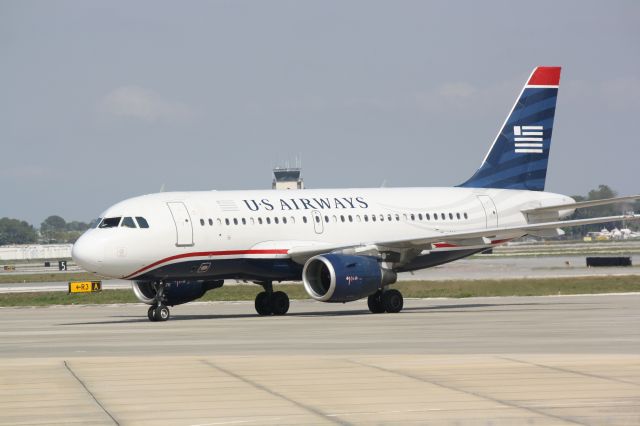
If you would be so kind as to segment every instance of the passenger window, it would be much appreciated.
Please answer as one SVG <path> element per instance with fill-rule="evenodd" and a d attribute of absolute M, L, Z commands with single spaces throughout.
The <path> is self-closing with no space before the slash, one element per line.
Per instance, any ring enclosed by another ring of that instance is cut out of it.
<path fill-rule="evenodd" d="M 466 212 L 463 214 L 465 219 L 468 219 L 468 216 Z"/>
<path fill-rule="evenodd" d="M 220 218 L 217 219 L 217 224 L 220 225 L 222 225 L 222 222 Z"/>
<path fill-rule="evenodd" d="M 263 224 L 262 218 L 259 217 L 258 220 L 258 224 L 261 225 Z"/>
<path fill-rule="evenodd" d="M 411 221 L 415 221 L 415 216 L 414 214 L 410 214 L 410 217 Z"/>
<path fill-rule="evenodd" d="M 209 225 L 212 226 L 213 226 L 213 221 L 210 217 L 208 220 Z"/>
<path fill-rule="evenodd" d="M 136 226 L 132 217 L 124 217 L 120 226 L 123 227 L 132 228 L 136 228 Z"/>
<path fill-rule="evenodd" d="M 228 225 L 230 225 L 230 222 L 228 218 L 225 219 L 225 224 Z"/>
<path fill-rule="evenodd" d="M 388 221 L 392 221 L 392 216 L 393 215 L 389 214 L 387 216 Z"/>
<path fill-rule="evenodd" d="M 275 217 L 274 219 L 274 223 L 277 224 L 279 224 L 279 220 L 278 217 Z"/>
<path fill-rule="evenodd" d="M 441 219 L 444 220 L 446 219 L 446 217 L 444 213 L 441 213 Z"/>
<path fill-rule="evenodd" d="M 244 218 L 241 219 L 243 225 L 246 225 L 246 219 Z"/>
<path fill-rule="evenodd" d="M 266 223 L 269 224 L 271 224 L 271 220 L 268 216 L 266 219 Z"/>
<path fill-rule="evenodd" d="M 427 221 L 428 220 L 429 222 L 430 218 L 430 214 L 426 213 L 425 216 Z"/>
<path fill-rule="evenodd" d="M 307 221 L 307 217 L 305 216 L 303 216 L 303 221 L 306 225 Z"/>
<path fill-rule="evenodd" d="M 452 221 L 453 219 L 453 214 L 451 213 L 449 213 L 449 217 Z"/>
<path fill-rule="evenodd" d="M 286 217 L 283 217 L 282 219 L 282 223 L 285 224 L 287 224 L 287 220 Z"/>
<path fill-rule="evenodd" d="M 353 222 L 353 220 L 352 215 L 348 215 L 348 218 L 349 222 Z"/>
<path fill-rule="evenodd" d="M 238 221 L 237 218 L 233 218 L 233 221 L 234 225 L 238 225 Z"/>
<path fill-rule="evenodd" d="M 121 217 L 113 217 L 111 218 L 106 218 L 100 223 L 99 228 L 113 228 L 118 227 L 119 223 L 120 223 Z"/>
<path fill-rule="evenodd" d="M 367 222 L 368 222 L 368 215 L 365 214 L 364 217 L 364 221 Z"/>
<path fill-rule="evenodd" d="M 395 217 L 396 221 L 400 221 L 400 216 L 399 214 L 395 214 Z"/>
<path fill-rule="evenodd" d="M 292 216 L 290 218 L 291 223 L 294 224 L 295 224 L 295 218 L 296 217 Z"/>
<path fill-rule="evenodd" d="M 384 215 L 382 214 L 381 213 L 379 217 L 381 222 L 385 221 L 384 220 Z"/>
<path fill-rule="evenodd" d="M 252 216 L 250 219 L 250 223 L 251 225 L 255 225 L 255 220 Z"/>
<path fill-rule="evenodd" d="M 328 215 L 325 215 L 324 218 L 325 218 L 325 222 L 328 223 L 329 223 L 330 220 Z"/>
<path fill-rule="evenodd" d="M 375 214 L 372 214 L 371 218 L 372 222 L 376 222 L 376 218 Z"/>
<path fill-rule="evenodd" d="M 200 219 L 201 226 L 204 226 L 205 224 L 205 223 L 204 219 Z"/>
<path fill-rule="evenodd" d="M 345 222 L 345 218 L 344 215 L 342 215 L 340 216 L 341 222 Z"/>
<path fill-rule="evenodd" d="M 356 218 L 356 222 L 361 222 L 361 218 L 360 215 L 356 215 L 355 218 Z"/>
<path fill-rule="evenodd" d="M 338 219 L 337 221 L 337 216 L 335 215 L 332 216 L 333 223 L 337 223 Z"/>
<path fill-rule="evenodd" d="M 459 221 L 461 218 L 461 217 L 460 213 L 456 213 L 456 216 Z"/>
<path fill-rule="evenodd" d="M 420 212 L 418 215 L 418 218 L 421 222 L 423 219 L 422 215 Z"/>

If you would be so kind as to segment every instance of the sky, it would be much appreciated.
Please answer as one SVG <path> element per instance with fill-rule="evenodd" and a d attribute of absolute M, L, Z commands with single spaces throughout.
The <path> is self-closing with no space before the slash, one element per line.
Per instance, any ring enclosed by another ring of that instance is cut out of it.
<path fill-rule="evenodd" d="M 453 186 L 466 180 L 478 168 L 530 72 L 536 65 L 563 66 L 546 186 L 546 191 L 582 195 L 601 184 L 608 184 L 622 195 L 640 194 L 638 121 L 640 113 L 640 1 L 327 1 L 0 1 L 0 217 L 20 218 L 38 226 L 49 214 L 87 222 L 118 200 L 161 190 L 269 189 L 274 166 L 301 159 L 306 187 Z"/>

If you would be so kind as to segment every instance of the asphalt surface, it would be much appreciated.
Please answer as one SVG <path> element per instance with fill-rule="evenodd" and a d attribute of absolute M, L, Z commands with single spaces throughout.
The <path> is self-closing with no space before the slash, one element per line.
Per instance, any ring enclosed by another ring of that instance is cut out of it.
<path fill-rule="evenodd" d="M 408 300 L 401 314 L 369 314 L 363 301 L 338 306 L 309 301 L 293 301 L 287 317 L 257 317 L 251 303 L 193 303 L 173 308 L 170 322 L 149 323 L 144 305 L 64 306 L 41 308 L 0 308 L 0 424 L 174 424 L 179 425 L 264 424 L 640 424 L 640 294 L 617 295 Z"/>

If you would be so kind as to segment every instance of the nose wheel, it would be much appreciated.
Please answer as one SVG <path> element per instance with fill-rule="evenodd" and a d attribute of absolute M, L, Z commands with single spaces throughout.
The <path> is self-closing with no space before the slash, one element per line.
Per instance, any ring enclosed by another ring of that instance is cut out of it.
<path fill-rule="evenodd" d="M 164 303 L 164 291 L 166 284 L 163 280 L 154 284 L 156 292 L 154 300 L 154 304 L 148 309 L 148 319 L 153 322 L 167 321 L 170 316 L 170 312 L 168 307 Z"/>
<path fill-rule="evenodd" d="M 163 321 L 167 321 L 170 316 L 170 312 L 168 307 L 163 305 L 157 306 L 151 306 L 148 310 L 148 317 L 150 321 L 154 322 Z"/>

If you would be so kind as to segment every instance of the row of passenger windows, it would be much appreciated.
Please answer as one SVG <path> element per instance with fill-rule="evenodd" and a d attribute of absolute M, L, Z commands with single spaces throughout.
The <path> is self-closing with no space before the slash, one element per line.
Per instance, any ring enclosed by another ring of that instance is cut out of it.
<path fill-rule="evenodd" d="M 397 214 L 362 215 L 336 215 L 312 216 L 317 223 L 321 222 L 323 217 L 326 223 L 332 222 L 375 222 L 394 221 L 398 222 L 401 220 L 401 214 Z M 233 225 L 260 224 L 285 224 L 290 223 L 295 224 L 296 218 L 292 216 L 290 217 L 272 217 L 247 218 L 229 218 L 221 219 L 217 219 L 217 224 Z M 469 215 L 466 212 L 462 213 L 435 213 L 402 214 L 403 221 L 439 221 L 467 220 Z M 213 219 L 209 218 L 206 222 L 205 219 L 200 219 L 200 223 L 203 227 L 207 224 L 213 226 Z M 308 217 L 303 215 L 302 219 L 303 223 L 308 223 Z"/>
<path fill-rule="evenodd" d="M 108 218 L 99 218 L 90 224 L 91 228 L 102 228 L 100 229 L 109 228 L 123 227 L 130 228 L 149 228 L 149 225 L 147 221 L 144 217 L 135 217 L 135 219 L 132 217 L 112 217 Z"/>

